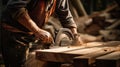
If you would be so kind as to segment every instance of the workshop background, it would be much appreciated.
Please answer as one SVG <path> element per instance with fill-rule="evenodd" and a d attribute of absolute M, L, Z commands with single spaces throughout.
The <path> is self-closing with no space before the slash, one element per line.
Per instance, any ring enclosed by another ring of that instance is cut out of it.
<path fill-rule="evenodd" d="M 78 31 L 81 36 L 82 40 L 87 43 L 88 42 L 101 42 L 116 41 L 120 41 L 120 0 L 69 0 L 69 3 L 70 9 L 74 19 L 75 20 L 78 27 Z M 59 21 L 55 15 L 51 16 L 49 20 L 47 25 L 46 26 L 46 30 L 50 31 L 50 32 L 54 38 L 55 36 L 55 32 L 61 28 L 62 28 L 62 27 L 59 22 Z M 6 4 L 7 0 L 0 0 L 0 20 L 1 18 L 1 10 L 4 9 L 4 5 Z M 32 66 L 35 67 L 39 66 L 38 61 L 34 66 L 30 61 L 26 63 L 28 66 L 25 66 L 27 67 L 29 66 L 32 67 Z M 4 64 L 2 59 L 2 55 L 0 53 L 0 67 L 4 67 Z M 1 40 L 1 36 L 0 34 L 0 38 Z M 0 49 L 1 51 L 1 47 Z M 32 55 L 31 57 L 33 57 Z M 36 62 L 35 60 L 34 64 L 35 62 Z M 28 65 L 30 64 L 32 65 Z"/>

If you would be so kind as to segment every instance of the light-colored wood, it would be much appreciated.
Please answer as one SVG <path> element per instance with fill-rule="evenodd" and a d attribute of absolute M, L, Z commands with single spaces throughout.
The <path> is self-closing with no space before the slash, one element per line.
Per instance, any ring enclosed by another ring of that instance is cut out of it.
<path fill-rule="evenodd" d="M 67 54 L 64 54 L 64 52 L 70 51 L 83 48 L 85 47 L 69 47 L 71 48 L 65 47 L 61 47 L 59 48 L 50 49 L 44 50 L 37 50 L 36 53 L 36 58 L 43 61 L 47 61 L 60 62 L 65 62 L 63 61 L 71 62 L 70 59 L 71 61 L 73 57 L 77 56 L 78 55 L 69 54 L 71 55 Z"/>
<path fill-rule="evenodd" d="M 91 50 L 90 51 L 90 47 L 92 47 L 103 45 L 103 43 L 101 42 L 93 42 L 95 43 L 91 42 L 93 43 L 88 43 L 82 46 L 73 46 L 61 47 L 49 49 L 41 50 L 36 50 L 36 58 L 40 60 L 47 61 L 61 62 L 71 62 L 71 60 L 74 59 L 72 58 L 77 56 L 80 55 L 78 56 L 85 54 L 83 53 L 88 51 L 91 52 L 89 51 L 94 52 L 92 51 L 93 47 Z M 82 52 L 72 53 L 71 52 L 71 51 L 75 52 L 74 51 L 76 52 L 76 50 L 79 51 L 79 50 Z M 98 49 L 97 50 L 100 48 L 94 48 L 95 50 Z M 80 50 L 83 49 L 85 50 Z M 95 44 L 97 45 L 94 45 Z"/>
<path fill-rule="evenodd" d="M 87 45 L 79 46 L 74 46 L 62 47 L 50 49 L 41 50 L 37 50 L 36 53 L 36 58 L 39 60 L 46 61 L 61 62 L 73 62 L 73 59 L 74 57 L 86 55 L 85 58 L 87 55 L 88 59 L 90 55 L 92 57 L 90 58 L 97 57 L 100 55 L 100 56 L 104 54 L 109 53 L 116 50 L 116 47 L 114 46 L 118 46 L 120 43 L 119 41 L 115 41 L 112 42 L 108 42 L 108 44 L 101 42 L 97 42 L 87 43 Z M 112 44 L 112 46 L 109 45 Z M 112 43 L 114 42 L 114 44 Z M 91 43 L 91 47 L 90 45 Z M 117 49 L 119 49 L 118 47 Z"/>
<path fill-rule="evenodd" d="M 101 59 L 105 60 L 103 59 L 108 60 L 118 60 L 119 59 L 120 61 L 120 51 L 116 51 L 116 52 L 111 53 L 107 55 L 102 56 L 97 58 L 98 61 L 100 59 L 103 60 Z"/>
<path fill-rule="evenodd" d="M 77 50 L 69 51 L 63 53 L 69 54 L 73 54 L 84 55 L 98 51 L 104 49 L 100 47 L 94 47 L 92 48 L 85 48 Z"/>
<path fill-rule="evenodd" d="M 53 53 L 64 52 L 71 51 L 80 49 L 85 48 L 98 46 L 105 45 L 105 43 L 103 42 L 89 42 L 91 43 L 86 43 L 80 46 L 71 46 L 57 47 L 52 47 L 52 49 L 45 49 L 41 50 L 41 49 L 36 50 L 36 52 L 55 52 Z M 120 43 L 120 41 L 115 41 L 116 44 L 117 42 Z"/>
<path fill-rule="evenodd" d="M 97 58 L 96 59 L 96 67 L 120 67 L 120 51 L 118 51 L 111 53 Z"/>
<path fill-rule="evenodd" d="M 81 66 L 88 65 L 84 67 L 91 66 L 94 62 L 95 64 L 95 60 L 96 58 L 110 53 L 120 50 L 120 46 L 113 46 L 115 47 L 111 46 L 113 47 L 101 47 L 101 50 L 97 50 L 94 52 L 81 56 L 75 57 L 74 59 L 74 63 L 77 65 L 82 64 L 79 66 L 83 65 Z M 79 60 L 79 64 L 78 62 Z M 77 61 L 76 62 L 76 60 L 77 60 Z M 80 61 L 81 61 L 81 62 L 80 63 Z"/>

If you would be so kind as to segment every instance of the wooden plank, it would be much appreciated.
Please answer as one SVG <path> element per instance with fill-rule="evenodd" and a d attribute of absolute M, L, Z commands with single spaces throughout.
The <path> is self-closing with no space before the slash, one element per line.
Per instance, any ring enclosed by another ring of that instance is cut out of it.
<path fill-rule="evenodd" d="M 101 43 L 97 42 L 96 42 L 94 43 L 90 43 L 86 44 L 89 46 L 87 47 L 86 45 L 82 46 L 76 46 L 62 47 L 50 49 L 40 50 L 36 50 L 36 59 L 46 61 L 62 62 L 71 62 L 71 61 L 73 58 L 74 57 L 82 55 L 87 53 L 88 52 L 89 53 L 97 50 L 101 48 L 92 48 L 90 50 L 90 44 L 91 46 L 91 47 L 95 46 L 99 46 L 103 44 L 100 42 Z M 92 44 L 96 44 L 97 45 L 92 45 Z"/>
<path fill-rule="evenodd" d="M 94 42 L 86 43 L 80 46 L 73 46 L 59 47 L 51 49 L 47 49 L 43 50 L 39 49 L 40 50 L 36 50 L 36 52 L 40 52 L 38 51 L 42 52 L 40 51 L 45 52 L 55 52 L 56 53 L 61 52 L 65 52 L 69 51 L 74 50 L 85 48 L 95 47 L 102 46 L 116 46 L 120 44 L 120 41 L 111 41 L 106 43 L 102 42 Z"/>
<path fill-rule="evenodd" d="M 74 46 L 62 47 L 50 49 L 40 50 L 36 50 L 36 59 L 44 61 L 60 62 L 73 62 L 73 58 L 79 56 L 87 54 L 91 54 L 92 53 L 97 52 L 106 48 L 107 48 L 109 47 L 105 47 L 107 46 L 101 42 L 93 42 L 91 43 L 87 43 L 87 45 L 81 46 Z"/>
<path fill-rule="evenodd" d="M 66 54 L 73 54 L 84 55 L 92 53 L 98 51 L 102 50 L 103 48 L 107 48 L 105 47 L 100 48 L 102 47 L 91 47 L 89 48 L 85 48 L 77 50 L 75 50 L 64 52 Z"/>
<path fill-rule="evenodd" d="M 69 51 L 74 50 L 80 49 L 85 47 L 81 46 L 77 47 L 70 47 L 70 49 L 68 45 L 68 47 L 61 47 L 50 49 L 45 49 L 41 50 L 40 48 L 40 50 L 36 50 L 36 52 L 50 52 L 57 53 Z"/>
<path fill-rule="evenodd" d="M 67 62 L 71 63 L 74 56 L 75 57 L 80 55 L 71 54 L 67 54 L 59 53 L 48 53 L 44 52 L 46 53 L 43 52 L 42 53 L 38 53 L 38 55 L 36 52 L 37 56 L 36 54 L 37 58 L 36 59 L 38 60 L 45 61 L 58 62 Z"/>
<path fill-rule="evenodd" d="M 97 58 L 96 61 L 96 67 L 120 67 L 120 51 L 116 51 L 116 52 L 111 53 Z"/>
<path fill-rule="evenodd" d="M 39 49 L 40 50 L 36 50 L 36 52 L 42 51 L 43 52 L 53 52 L 57 53 L 60 52 L 64 52 L 74 50 L 85 48 L 95 47 L 102 46 L 100 47 L 109 46 L 116 46 L 120 44 L 120 41 L 112 41 L 108 42 L 105 42 L 107 43 L 101 42 L 94 42 L 86 43 L 80 46 L 73 46 L 59 47 L 51 49 L 47 49 L 43 50 Z"/>
<path fill-rule="evenodd" d="M 64 54 L 64 52 L 75 50 L 80 49 L 85 47 L 69 47 L 71 48 L 65 47 L 61 47 L 59 48 L 49 49 L 41 50 L 37 50 L 36 53 L 36 59 L 44 61 L 48 61 L 57 62 L 62 62 L 66 61 L 67 62 L 72 62 L 70 60 L 74 57 L 79 55 L 75 55 L 69 54 L 71 55 L 67 54 Z"/>
<path fill-rule="evenodd" d="M 72 62 L 73 58 L 77 56 L 85 55 L 85 54 L 91 54 L 91 53 L 97 52 L 103 50 L 103 48 L 107 51 L 108 50 L 110 49 L 110 47 L 94 47 L 94 48 L 81 48 L 82 49 L 70 50 L 70 51 L 64 51 L 64 52 L 55 52 L 54 50 L 53 52 L 49 52 L 48 50 L 46 51 L 46 50 L 41 50 L 41 51 L 36 52 L 36 55 L 38 60 L 39 59 L 39 60 L 44 60 L 44 61 L 54 61 L 54 62 Z M 67 49 L 70 49 L 70 48 L 67 48 Z M 52 51 L 53 49 L 51 49 Z M 109 49 L 106 48 L 109 48 Z M 116 48 L 115 48 L 116 49 Z M 57 51 L 57 50 L 56 51 Z M 112 51 L 112 50 L 111 50 Z"/>
<path fill-rule="evenodd" d="M 100 56 L 107 54 L 108 54 L 115 51 L 120 50 L 120 47 L 107 47 L 103 49 L 92 53 L 86 55 L 80 56 L 74 58 L 74 66 L 76 67 L 80 66 L 78 67 L 86 67 L 93 66 L 94 62 L 95 64 L 95 59 Z"/>
<path fill-rule="evenodd" d="M 75 49 L 72 48 L 74 48 L 75 48 L 76 47 L 71 47 L 69 48 L 66 48 L 65 51 L 64 50 L 65 49 L 58 48 L 58 50 L 54 49 L 42 50 L 40 52 L 40 50 L 37 52 L 36 53 L 37 59 L 47 61 L 61 62 L 72 62 L 72 61 L 74 57 L 86 54 L 91 53 L 96 51 L 101 50 L 101 47 L 97 48 L 98 47 L 90 48 L 81 48 L 77 49 L 78 48 L 77 46 L 76 49 Z M 61 52 L 60 52 L 62 49 L 63 51 Z M 66 51 L 67 49 L 68 49 L 68 51 Z M 72 49 L 72 50 L 69 49 Z M 54 51 L 53 52 L 53 50 L 54 50 Z"/>

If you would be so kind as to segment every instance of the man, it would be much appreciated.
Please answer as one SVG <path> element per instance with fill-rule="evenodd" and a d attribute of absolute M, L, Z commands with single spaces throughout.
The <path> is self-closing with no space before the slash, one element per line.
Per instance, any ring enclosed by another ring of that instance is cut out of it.
<path fill-rule="evenodd" d="M 49 17 L 53 12 L 57 14 L 60 20 L 63 27 L 68 28 L 69 28 L 75 36 L 77 33 L 77 27 L 73 19 L 69 10 L 68 1 L 69 0 L 9 0 L 5 9 L 2 14 L 2 52 L 4 60 L 6 67 L 23 67 L 26 60 L 27 53 L 29 49 L 29 46 L 30 42 L 35 41 L 32 38 L 33 37 L 35 36 L 35 39 L 41 40 L 41 44 L 42 43 L 46 44 L 51 43 L 52 39 L 51 34 L 48 32 L 42 29 L 42 28 L 47 21 Z M 29 37 L 31 37 L 31 38 L 30 40 Z"/>

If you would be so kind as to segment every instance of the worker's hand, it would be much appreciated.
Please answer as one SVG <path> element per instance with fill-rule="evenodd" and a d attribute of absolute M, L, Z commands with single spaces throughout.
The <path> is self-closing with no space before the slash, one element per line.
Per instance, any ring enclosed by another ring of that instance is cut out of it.
<path fill-rule="evenodd" d="M 41 30 L 38 30 L 35 34 L 36 39 L 41 41 L 43 43 L 52 43 L 52 39 L 53 41 L 51 34 L 48 32 L 44 30 L 40 29 Z"/>
<path fill-rule="evenodd" d="M 70 28 L 72 33 L 73 33 L 74 37 L 74 39 L 72 43 L 72 45 L 79 45 L 77 46 L 82 45 L 83 45 L 83 41 L 77 31 L 77 28 Z"/>
<path fill-rule="evenodd" d="M 82 45 L 83 45 L 83 41 L 80 36 L 79 34 L 74 34 L 74 39 L 72 44 L 76 46 L 77 44 L 77 46 Z"/>

